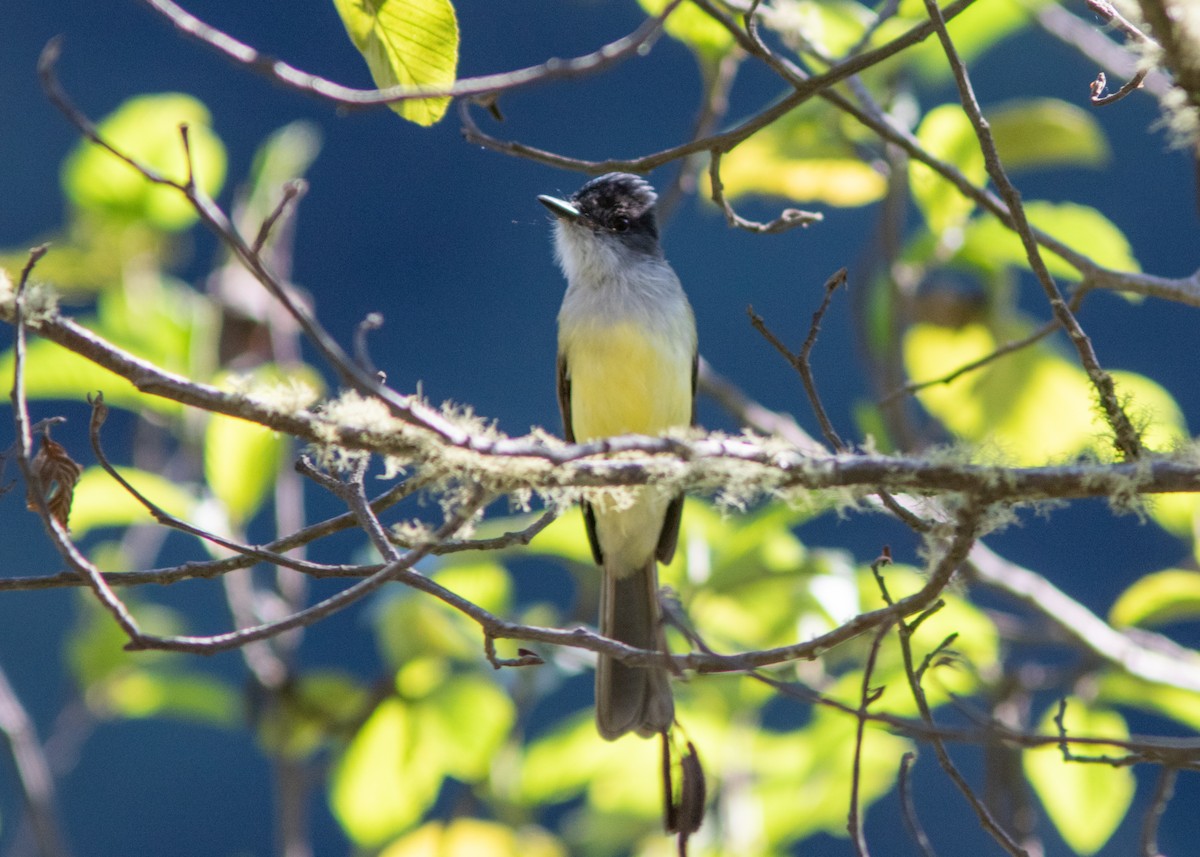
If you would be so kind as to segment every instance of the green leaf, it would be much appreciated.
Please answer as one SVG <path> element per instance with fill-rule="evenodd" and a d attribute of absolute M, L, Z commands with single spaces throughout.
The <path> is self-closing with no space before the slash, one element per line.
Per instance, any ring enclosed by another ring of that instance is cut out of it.
<path fill-rule="evenodd" d="M 212 414 L 209 419 L 204 439 L 204 457 L 206 481 L 213 494 L 222 504 L 234 523 L 243 524 L 253 517 L 274 484 L 278 466 L 286 441 L 274 431 L 259 424 L 219 414 Z"/>
<path fill-rule="evenodd" d="M 1200 572 L 1177 569 L 1170 569 L 1145 575 L 1123 591 L 1110 610 L 1109 619 L 1112 624 L 1119 627 L 1138 626 L 1146 627 L 1196 619 L 1200 616 Z"/>
<path fill-rule="evenodd" d="M 814 101 L 796 108 L 783 118 L 737 146 L 721 160 L 721 175 L 726 197 L 732 200 L 750 194 L 769 195 L 800 203 L 822 202 L 839 207 L 859 206 L 878 200 L 886 193 L 887 179 L 876 169 L 862 160 L 836 115 L 827 106 Z"/>
<path fill-rule="evenodd" d="M 1008 170 L 1056 166 L 1100 166 L 1108 160 L 1110 153 L 1102 128 L 1091 113 L 1078 106 L 1054 98 L 1037 98 L 1010 102 L 988 110 L 986 115 L 1002 162 Z"/>
<path fill-rule="evenodd" d="M 660 812 L 660 784 L 657 777 L 647 776 L 646 771 L 658 771 L 659 749 L 656 742 L 635 740 L 605 742 L 597 734 L 592 716 L 590 712 L 571 718 L 529 745 L 523 761 L 517 797 L 527 805 L 563 801 L 584 791 L 592 807 L 602 812 L 616 813 L 649 821 Z"/>
<path fill-rule="evenodd" d="M 684 3 L 673 11 L 666 21 L 664 28 L 667 34 L 688 46 L 702 62 L 714 62 L 724 56 L 734 45 L 733 37 L 726 28 L 695 5 Z M 639 4 L 648 15 L 659 16 L 667 5 L 668 0 L 638 0 Z"/>
<path fill-rule="evenodd" d="M 509 694 L 492 681 L 476 675 L 463 675 L 444 683 L 431 694 L 413 707 L 416 740 L 438 749 L 440 769 L 464 783 L 478 781 L 487 775 L 494 757 L 508 736 L 516 718 L 515 707 Z"/>
<path fill-rule="evenodd" d="M 148 410 L 173 415 L 181 411 L 181 405 L 169 400 L 141 393 L 126 379 L 49 340 L 35 339 L 28 343 L 26 351 L 25 377 L 27 394 L 30 399 L 60 399 L 82 402 L 88 395 L 101 391 L 108 405 L 136 412 Z M 11 378 L 14 364 L 13 352 L 9 350 L 0 357 L 0 376 Z"/>
<path fill-rule="evenodd" d="M 814 53 L 826 57 L 837 57 L 843 55 L 860 41 L 867 28 L 875 19 L 875 14 L 862 4 L 848 0 L 793 0 L 793 2 L 766 4 L 759 7 L 762 25 L 777 32 L 788 44 L 801 46 L 799 52 L 811 57 Z"/>
<path fill-rule="evenodd" d="M 446 775 L 468 783 L 485 778 L 493 760 L 515 722 L 515 709 L 508 695 L 488 679 L 466 674 L 441 681 L 430 694 L 417 701 L 407 703 L 395 698 L 383 701 L 345 750 L 332 775 L 330 797 L 334 812 L 354 842 L 366 846 L 378 845 L 416 823 L 434 802 Z"/>
<path fill-rule="evenodd" d="M 349 837 L 361 847 L 377 846 L 416 823 L 436 799 L 444 775 L 437 758 L 439 749 L 417 742 L 411 709 L 398 699 L 386 699 L 378 706 L 339 759 L 330 778 L 330 802 L 333 813 Z"/>
<path fill-rule="evenodd" d="M 455 12 L 450 0 L 334 0 L 334 4 L 352 42 L 364 56 L 377 87 L 383 89 L 398 86 L 433 89 L 445 88 L 455 82 L 459 37 Z M 442 118 L 450 102 L 447 97 L 398 101 L 388 105 L 402 117 L 424 127 L 434 124 Z"/>
<path fill-rule="evenodd" d="M 978 58 L 1002 41 L 1030 24 L 1034 11 L 1053 0 L 991 0 L 987 3 L 975 4 L 948 22 L 947 28 L 959 56 L 968 67 Z M 936 37 L 931 37 L 900 54 L 899 61 L 929 80 L 938 81 L 950 78 L 950 67 L 942 46 Z M 873 46 L 877 46 L 907 30 L 915 24 L 928 20 L 924 0 L 901 0 L 899 14 L 880 30 L 873 41 Z M 942 0 L 940 6 L 945 7 L 948 3 Z"/>
<path fill-rule="evenodd" d="M 1100 265 L 1116 270 L 1138 272 L 1140 268 L 1128 240 L 1117 226 L 1097 210 L 1077 204 L 1033 201 L 1024 203 L 1029 222 Z M 967 227 L 959 257 L 989 271 L 1004 266 L 1029 267 L 1025 250 L 1018 235 L 991 217 L 975 218 Z M 1053 276 L 1078 280 L 1079 275 L 1075 268 L 1052 252 L 1042 247 L 1041 256 Z"/>
<path fill-rule="evenodd" d="M 70 520 L 72 532 L 79 537 L 93 529 L 105 527 L 128 527 L 133 525 L 152 523 L 153 519 L 146 508 L 100 467 L 90 467 L 84 471 L 75 489 Z M 185 519 L 190 517 L 196 506 L 196 501 L 186 488 L 160 475 L 134 468 L 116 467 L 117 471 L 138 491 L 169 514 Z"/>
<path fill-rule="evenodd" d="M 1200 731 L 1200 693 L 1180 688 L 1152 683 L 1118 671 L 1106 671 L 1101 676 L 1097 686 L 1097 697 L 1105 702 L 1132 707 L 1170 718 L 1194 731 Z"/>
<path fill-rule="evenodd" d="M 1110 430 L 1094 406 L 1096 392 L 1083 370 L 1044 344 L 1030 346 L 944 384 L 924 388 L 916 395 L 923 406 L 957 436 L 988 447 L 988 452 L 1025 465 L 1041 464 L 1091 452 L 1101 457 L 1111 456 Z M 983 324 L 971 324 L 955 329 L 919 323 L 906 331 L 903 350 L 907 373 L 916 381 L 929 381 L 992 353 L 999 342 Z M 1148 445 L 1159 450 L 1171 449 L 1187 436 L 1182 413 L 1170 394 L 1150 379 L 1131 373 L 1113 372 L 1119 395 L 1127 401 L 1127 409 L 1139 425 L 1147 426 Z M 1010 327 L 1004 339 L 1013 341 L 1024 334 L 1024 325 Z"/>
<path fill-rule="evenodd" d="M 1090 856 L 1104 846 L 1125 816 L 1131 804 L 1136 785 L 1134 775 L 1128 767 L 1115 767 L 1104 762 L 1094 763 L 1065 760 L 1057 745 L 1024 751 L 1024 767 L 1026 775 L 1063 839 L 1079 854 Z M 1129 733 L 1124 718 L 1115 711 L 1093 706 L 1077 698 L 1069 698 L 1063 724 L 1068 736 L 1128 739 Z M 1118 747 L 1090 745 L 1085 747 L 1076 746 L 1073 752 L 1081 756 L 1099 756 L 1105 754 L 1122 757 L 1126 752 Z M 1058 734 L 1052 709 L 1042 719 L 1040 730 L 1045 734 Z"/>
<path fill-rule="evenodd" d="M 103 687 L 106 708 L 110 713 L 128 718 L 167 717 L 229 727 L 237 727 L 242 719 L 242 701 L 237 691 L 216 677 L 195 673 L 187 673 L 163 670 L 133 669 L 112 676 Z"/>
<path fill-rule="evenodd" d="M 955 103 L 936 107 L 926 114 L 916 132 L 917 139 L 931 154 L 956 166 L 968 180 L 977 186 L 985 181 L 987 174 L 984 159 L 972 125 L 960 106 Z M 908 166 L 913 197 L 932 233 L 940 238 L 950 229 L 961 227 L 975 208 L 975 203 L 964 195 L 953 185 L 924 164 L 913 159 Z"/>
<path fill-rule="evenodd" d="M 391 844 L 380 853 L 378 857 L 430 857 L 435 854 L 450 857 L 476 855 L 491 857 L 565 857 L 567 852 L 559 840 L 541 828 L 526 826 L 516 829 L 500 823 L 480 819 L 459 817 L 448 823 L 433 820 Z"/>
<path fill-rule="evenodd" d="M 176 93 L 143 95 L 127 100 L 99 124 L 98 132 L 112 147 L 173 181 L 183 184 L 188 178 L 189 155 L 183 144 L 180 125 L 188 125 L 192 174 L 202 194 L 211 197 L 219 193 L 225 176 L 226 156 L 223 145 L 211 128 L 208 109 L 192 96 Z M 75 205 L 89 212 L 125 220 L 145 220 L 163 230 L 176 231 L 191 225 L 198 217 L 188 200 L 176 189 L 152 183 L 131 166 L 101 147 L 82 140 L 64 164 L 62 179 L 65 192 Z"/>
<path fill-rule="evenodd" d="M 783 853 L 783 846 L 819 833 L 844 836 L 851 791 L 855 720 L 824 708 L 814 713 L 812 724 L 801 730 L 779 734 L 760 728 L 748 737 L 749 745 L 744 761 L 753 771 L 753 782 L 749 787 L 767 841 L 772 847 L 755 853 Z M 864 734 L 857 795 L 864 809 L 887 794 L 893 786 L 902 755 L 912 747 L 909 741 L 874 727 L 868 727 Z"/>

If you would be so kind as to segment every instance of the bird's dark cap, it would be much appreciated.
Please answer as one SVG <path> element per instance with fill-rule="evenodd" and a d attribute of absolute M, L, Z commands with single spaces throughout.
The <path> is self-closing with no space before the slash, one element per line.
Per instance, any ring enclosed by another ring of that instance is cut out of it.
<path fill-rule="evenodd" d="M 538 196 L 539 201 L 561 220 L 583 224 L 598 232 L 606 232 L 635 239 L 658 241 L 658 232 L 655 214 L 656 192 L 645 179 L 629 173 L 608 173 L 588 181 L 568 201 L 549 196 Z"/>

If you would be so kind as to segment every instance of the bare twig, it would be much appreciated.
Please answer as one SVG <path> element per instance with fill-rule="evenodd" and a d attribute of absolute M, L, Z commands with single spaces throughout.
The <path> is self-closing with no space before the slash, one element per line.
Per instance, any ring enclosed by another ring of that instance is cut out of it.
<path fill-rule="evenodd" d="M 938 607 L 941 603 L 932 605 L 910 622 L 901 617 L 897 621 L 900 646 L 909 687 L 923 722 L 932 727 L 935 723 L 922 683 L 922 677 L 934 659 L 947 646 L 945 641 L 928 654 L 919 667 L 914 662 L 912 637 L 922 621 Z M 942 769 L 963 795 L 975 813 L 982 827 L 1013 857 L 1028 857 L 1028 855 L 996 821 L 974 792 L 950 757 L 941 738 L 934 734 L 931 742 Z M 983 510 L 969 501 L 959 512 L 952 544 L 959 554 L 959 561 L 965 558 L 974 542 L 974 532 Z M 881 578 L 877 575 L 885 600 L 890 601 Z"/>
<path fill-rule="evenodd" d="M 1070 639 L 1097 657 L 1140 679 L 1162 685 L 1200 693 L 1200 659 L 1154 648 L 1116 630 L 1074 599 L 1056 587 L 1046 578 L 1001 557 L 983 544 L 975 544 L 970 553 L 968 569 L 974 579 L 1016 599 L 1053 623 Z"/>
<path fill-rule="evenodd" d="M 868 709 L 882 694 L 882 689 L 872 687 L 871 682 L 879 651 L 886 636 L 891 631 L 892 623 L 884 623 L 879 626 L 874 635 L 863 670 L 854 745 L 851 785 L 847 829 L 855 850 L 857 857 L 869 857 L 869 849 L 865 838 L 860 810 L 861 769 Z"/>
<path fill-rule="evenodd" d="M 793 91 L 727 131 L 692 141 L 637 158 L 594 161 L 572 158 L 516 142 L 499 140 L 484 133 L 469 116 L 466 102 L 460 102 L 460 112 L 464 125 L 464 136 L 471 142 L 508 154 L 559 167 L 593 173 L 616 171 L 647 172 L 672 161 L 700 152 L 717 150 L 725 153 L 815 95 L 824 96 L 829 87 L 892 56 L 925 39 L 935 31 L 930 22 L 922 22 L 885 45 L 853 56 L 820 74 L 809 77 L 799 73 L 788 81 Z M 692 0 L 727 25 L 742 47 L 753 50 L 753 44 L 742 29 L 727 15 L 705 0 Z M 976 0 L 956 0 L 943 10 L 947 20 L 957 16 Z"/>
<path fill-rule="evenodd" d="M 1163 857 L 1158 845 L 1158 828 L 1166 809 L 1174 794 L 1175 785 L 1178 775 L 1178 769 L 1171 766 L 1163 766 L 1159 772 L 1152 799 L 1143 819 L 1140 846 L 1140 857 Z"/>
<path fill-rule="evenodd" d="M 97 570 L 75 547 L 65 527 L 50 509 L 44 488 L 31 465 L 31 439 L 24 373 L 26 353 L 25 299 L 29 276 L 38 261 L 47 249 L 43 246 L 32 250 L 21 273 L 13 302 L 13 323 L 15 330 L 13 384 L 11 392 L 19 466 L 30 491 L 30 497 L 48 535 L 64 560 L 93 590 L 101 602 L 131 639 L 137 639 L 141 634 L 134 619 Z"/>
<path fill-rule="evenodd" d="M 715 147 L 710 153 L 710 163 L 709 172 L 712 201 L 724 210 L 728 225 L 759 234 L 778 234 L 796 227 L 804 227 L 823 220 L 823 215 L 817 212 L 810 212 L 792 208 L 785 208 L 777 218 L 765 223 L 748 220 L 738 215 L 724 195 L 724 186 L 720 174 L 721 151 Z"/>
<path fill-rule="evenodd" d="M 905 753 L 902 758 L 898 779 L 898 790 L 903 810 L 902 816 L 907 830 L 924 857 L 935 857 L 935 853 L 928 837 L 920 822 L 912 795 L 911 782 L 911 768 L 917 756 L 911 751 Z"/>
<path fill-rule="evenodd" d="M 170 0 L 141 0 L 149 7 L 167 19 L 179 32 L 212 48 L 233 62 L 257 72 L 286 87 L 342 105 L 354 107 L 371 107 L 410 100 L 443 97 L 491 96 L 536 84 L 594 74 L 628 58 L 643 54 L 661 34 L 663 22 L 682 0 L 671 0 L 660 15 L 648 19 L 631 34 L 611 42 L 588 54 L 569 59 L 550 59 L 538 65 L 501 73 L 461 79 L 449 86 L 431 87 L 409 87 L 401 85 L 380 90 L 357 89 L 338 84 L 268 56 L 199 19 Z"/>
<path fill-rule="evenodd" d="M 985 367 L 1004 356 L 1018 351 L 1035 344 L 1062 327 L 1060 320 L 1055 319 L 1046 323 L 1025 337 L 1003 344 L 982 357 L 964 364 L 940 377 L 918 382 L 910 382 L 888 393 L 879 400 L 881 405 L 887 404 L 897 399 L 931 387 L 948 384 L 962 376 Z"/>
<path fill-rule="evenodd" d="M 53 775 L 45 754 L 38 741 L 34 726 L 0 666 L 0 731 L 7 744 L 38 852 L 41 857 L 67 857 L 70 852 L 65 839 L 57 810 Z"/>
<path fill-rule="evenodd" d="M 837 451 L 845 451 L 845 444 L 837 433 L 828 417 L 816 388 L 809 359 L 819 331 L 821 321 L 830 304 L 834 290 L 845 282 L 846 272 L 844 267 L 830 277 L 825 284 L 823 301 L 814 314 L 808 335 L 799 353 L 793 353 L 766 325 L 763 319 L 749 307 L 748 312 L 752 325 L 789 363 L 798 373 L 826 441 Z"/>
<path fill-rule="evenodd" d="M 944 17 L 935 0 L 925 0 L 925 5 L 951 67 L 963 107 L 973 126 L 983 154 L 988 174 L 995 183 L 1008 208 L 1013 227 L 1021 239 L 1030 265 L 1046 295 L 1054 315 L 1059 320 L 1076 350 L 1080 361 L 1097 392 L 1101 406 L 1114 433 L 1114 446 L 1126 460 L 1135 460 L 1142 452 L 1140 438 L 1118 398 L 1112 378 L 1100 365 L 1090 340 L 1082 329 L 1045 264 L 1036 238 L 1032 233 L 1018 192 L 1009 179 L 999 158 L 990 128 L 981 111 L 966 69 L 948 33 Z"/>

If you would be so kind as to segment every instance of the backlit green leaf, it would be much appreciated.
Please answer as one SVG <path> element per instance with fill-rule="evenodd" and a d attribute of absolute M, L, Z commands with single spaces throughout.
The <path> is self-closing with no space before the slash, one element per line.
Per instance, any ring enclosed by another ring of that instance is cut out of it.
<path fill-rule="evenodd" d="M 733 46 L 733 37 L 724 26 L 693 4 L 683 3 L 674 10 L 665 22 L 664 28 L 667 34 L 685 44 L 703 61 L 714 61 L 725 55 Z M 668 0 L 637 0 L 648 15 L 659 16 L 665 8 Z"/>
<path fill-rule="evenodd" d="M 334 0 L 334 4 L 352 42 L 364 56 L 377 87 L 383 89 L 397 86 L 431 89 L 445 88 L 455 82 L 459 40 L 456 16 L 450 0 Z M 400 116 L 419 125 L 430 126 L 441 119 L 449 104 L 449 98 L 426 98 L 394 102 L 390 106 Z"/>
<path fill-rule="evenodd" d="M 436 821 L 430 822 L 389 845 L 380 853 L 379 857 L 479 857 L 565 857 L 566 852 L 562 844 L 548 832 L 540 828 L 527 826 L 516 829 L 496 822 L 473 818 L 459 818 L 447 823 Z"/>
<path fill-rule="evenodd" d="M 1098 698 L 1112 704 L 1124 705 L 1171 718 L 1194 731 L 1200 731 L 1200 692 L 1152 683 L 1119 671 L 1109 670 L 1102 675 L 1097 686 Z"/>
<path fill-rule="evenodd" d="M 202 193 L 210 197 L 217 195 L 225 177 L 226 157 L 223 145 L 211 128 L 209 112 L 201 102 L 186 94 L 168 93 L 132 97 L 98 124 L 98 134 L 116 149 L 178 184 L 188 181 L 189 157 L 193 178 Z M 145 220 L 164 230 L 176 231 L 192 224 L 198 215 L 179 190 L 150 182 L 135 169 L 106 150 L 85 140 L 81 141 L 64 165 L 62 178 L 65 191 L 74 204 L 88 211 L 125 220 Z M 179 126 L 188 125 L 189 149 L 185 150 Z"/>
<path fill-rule="evenodd" d="M 1129 242 L 1119 228 L 1098 211 L 1090 207 L 1069 203 L 1053 203 L 1042 201 L 1025 202 L 1025 210 L 1031 224 L 1053 236 L 1098 264 L 1115 270 L 1136 272 L 1140 269 Z M 986 269 L 992 269 L 1004 265 L 1028 267 L 1027 255 L 1019 237 L 992 217 L 975 218 L 967 227 L 959 256 Z M 1075 268 L 1050 251 L 1042 247 L 1041 256 L 1053 276 L 1078 280 L 1079 275 Z"/>
<path fill-rule="evenodd" d="M 1079 854 L 1091 855 L 1103 847 L 1124 818 L 1132 801 L 1136 784 L 1132 771 L 1127 767 L 1115 767 L 1109 764 L 1066 761 L 1057 745 L 1024 751 L 1024 766 L 1026 775 L 1063 839 Z M 1129 733 L 1124 718 L 1115 711 L 1091 706 L 1079 698 L 1070 698 L 1063 722 L 1068 736 L 1128 739 Z M 1078 756 L 1125 755 L 1120 748 L 1101 745 L 1077 746 L 1072 751 Z M 1055 709 L 1050 709 L 1041 720 L 1040 731 L 1044 734 L 1056 734 Z"/>
<path fill-rule="evenodd" d="M 387 699 L 378 706 L 347 748 L 334 768 L 330 781 L 330 803 L 334 814 L 350 838 L 361 846 L 377 846 L 416 823 L 436 799 L 443 776 L 442 766 L 438 762 L 439 749 L 417 743 L 411 710 L 399 699 Z"/>
<path fill-rule="evenodd" d="M 71 513 L 71 529 L 78 536 L 99 527 L 127 527 L 132 525 L 152 523 L 153 518 L 143 505 L 99 467 L 90 467 L 84 471 L 75 489 Z M 171 515 L 186 519 L 192 514 L 196 501 L 182 485 L 157 474 L 133 468 L 117 467 L 117 471 L 145 497 Z"/>
<path fill-rule="evenodd" d="M 887 184 L 885 176 L 870 164 L 863 161 L 835 113 L 823 104 L 811 102 L 794 109 L 786 116 L 737 146 L 721 160 L 721 175 L 726 197 L 732 200 L 745 195 L 768 195 L 799 203 L 822 202 L 841 207 L 864 205 L 883 197 Z"/>
<path fill-rule="evenodd" d="M 83 402 L 90 393 L 103 392 L 106 403 L 112 406 L 136 412 L 148 410 L 169 414 L 178 414 L 181 408 L 176 402 L 140 393 L 128 380 L 48 340 L 34 339 L 28 343 L 26 351 L 25 376 L 27 396 L 32 399 L 63 399 Z M 10 349 L 0 356 L 0 376 L 11 378 L 13 369 L 13 354 Z"/>
<path fill-rule="evenodd" d="M 1176 568 L 1145 575 L 1123 591 L 1111 608 L 1109 616 L 1110 622 L 1118 627 L 1135 626 L 1151 626 L 1191 620 L 1200 617 L 1200 573 Z"/>
<path fill-rule="evenodd" d="M 206 481 L 213 494 L 223 505 L 232 521 L 243 524 L 254 515 L 274 484 L 278 465 L 285 442 L 281 435 L 260 424 L 214 413 L 209 419 L 205 434 L 204 457 Z"/>
<path fill-rule="evenodd" d="M 1014 169 L 1059 166 L 1100 166 L 1108 160 L 1110 153 L 1103 131 L 1093 114 L 1080 107 L 1058 99 L 1040 98 L 1006 103 L 987 111 L 987 117 L 999 155 L 1006 169 Z"/>
<path fill-rule="evenodd" d="M 963 175 L 975 185 L 983 184 L 987 174 L 983 156 L 970 122 L 959 104 L 947 104 L 929 110 L 916 131 L 917 139 L 931 154 L 956 166 Z M 912 194 L 932 233 L 940 238 L 950 229 L 962 226 L 975 208 L 975 204 L 948 181 L 915 159 L 910 162 L 909 171 Z"/>
<path fill-rule="evenodd" d="M 950 381 L 924 388 L 917 395 L 922 405 L 958 437 L 985 445 L 989 452 L 1021 464 L 1040 464 L 1090 452 L 1102 457 L 1111 456 L 1110 430 L 1093 404 L 1097 394 L 1083 370 L 1045 345 L 1033 345 Z M 930 381 L 992 353 L 999 344 L 984 324 L 971 324 L 956 329 L 920 323 L 906 331 L 903 353 L 908 374 L 916 381 Z M 1160 451 L 1169 450 L 1187 436 L 1181 411 L 1168 392 L 1149 379 L 1132 373 L 1112 372 L 1119 393 L 1137 424 L 1146 426 L 1147 446 Z M 1017 339 L 1023 334 L 1015 328 L 1007 339 Z"/>

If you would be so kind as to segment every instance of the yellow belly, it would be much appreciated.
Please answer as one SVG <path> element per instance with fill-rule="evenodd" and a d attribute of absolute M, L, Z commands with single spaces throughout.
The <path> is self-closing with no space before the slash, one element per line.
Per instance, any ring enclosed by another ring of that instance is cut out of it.
<path fill-rule="evenodd" d="M 632 433 L 655 435 L 669 428 L 689 426 L 692 418 L 692 342 L 660 342 L 634 323 L 622 323 L 567 332 L 560 344 L 567 361 L 571 387 L 570 415 L 575 438 L 580 441 Z M 610 572 L 621 575 L 641 568 L 653 557 L 670 496 L 652 487 L 636 490 L 629 505 L 601 500 L 593 502 L 597 539 Z"/>
<path fill-rule="evenodd" d="M 692 356 L 687 344 L 654 342 L 640 326 L 627 322 L 575 331 L 561 343 L 567 361 L 571 387 L 571 422 L 576 439 L 580 441 L 629 433 L 657 434 L 669 428 L 689 426 L 692 413 Z"/>

